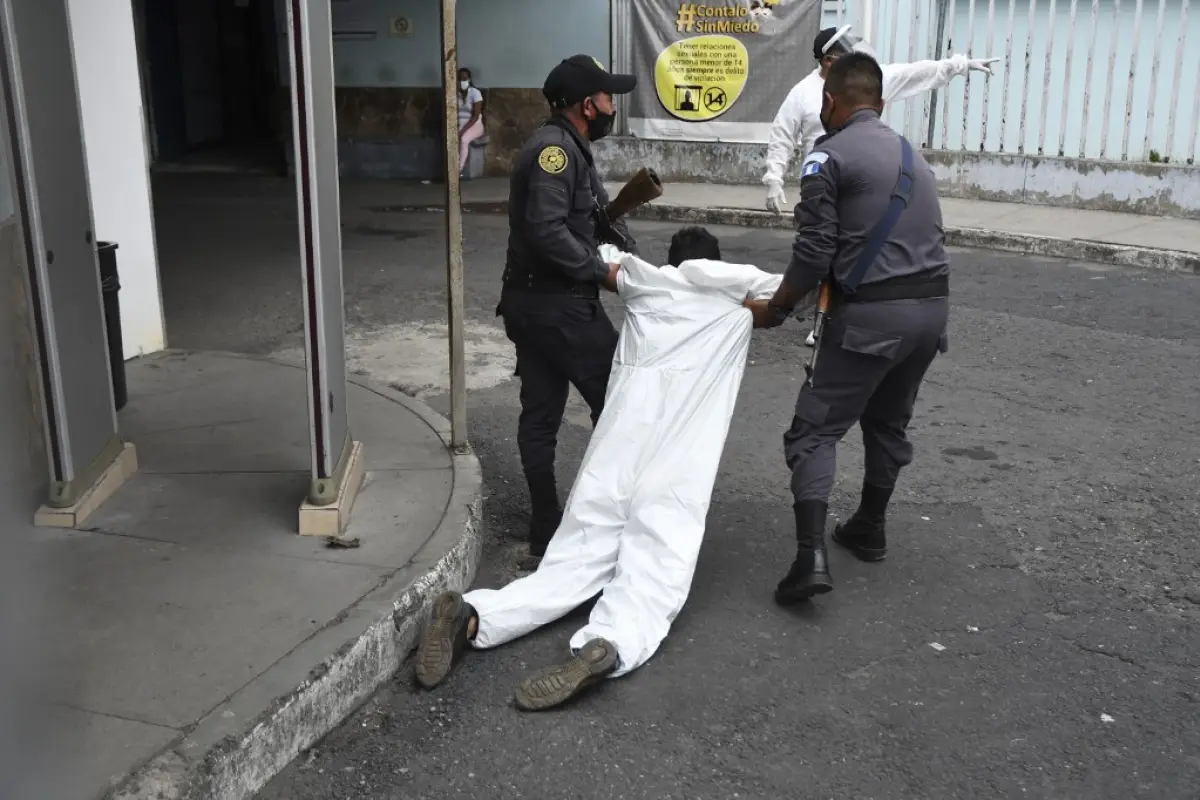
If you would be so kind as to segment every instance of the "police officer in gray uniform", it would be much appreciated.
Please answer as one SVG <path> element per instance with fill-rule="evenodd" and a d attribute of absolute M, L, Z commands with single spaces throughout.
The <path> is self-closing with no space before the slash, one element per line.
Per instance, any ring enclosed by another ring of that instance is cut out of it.
<path fill-rule="evenodd" d="M 769 302 L 746 302 L 754 313 L 756 328 L 780 325 L 800 300 L 824 281 L 832 281 L 833 303 L 810 376 L 799 395 L 791 427 L 784 436 L 786 460 L 791 471 L 798 550 L 794 565 L 777 588 L 776 601 L 785 605 L 833 590 L 824 543 L 828 499 L 835 479 L 836 445 L 857 421 L 861 427 L 865 452 L 865 476 L 859 508 L 849 521 L 835 529 L 833 539 L 863 561 L 880 561 L 886 556 L 885 513 L 901 468 L 912 462 L 912 448 L 906 433 L 920 384 L 935 355 L 946 350 L 949 266 L 934 175 L 918 150 L 882 122 L 882 72 L 874 59 L 861 53 L 839 58 L 826 79 L 821 117 L 827 133 L 802 165 L 801 202 L 796 208 L 798 231 L 782 286 Z"/>
<path fill-rule="evenodd" d="M 521 380 L 518 443 L 532 506 L 527 567 L 539 560 L 562 519 L 554 470 L 556 444 L 570 385 L 574 385 L 589 406 L 594 425 L 602 411 L 618 335 L 600 303 L 599 287 L 616 291 L 616 266 L 604 263 L 598 254 L 598 245 L 607 238 L 627 252 L 636 252 L 636 244 L 621 220 L 597 231 L 600 212 L 610 201 L 594 165 L 590 144 L 611 132 L 615 114 L 612 95 L 627 94 L 637 85 L 635 76 L 609 73 L 595 58 L 580 54 L 561 62 L 548 75 L 542 90 L 552 109 L 552 116 L 537 130 L 516 157 L 510 185 L 510 231 L 501 298 L 497 311 L 516 350 L 517 373 Z"/>

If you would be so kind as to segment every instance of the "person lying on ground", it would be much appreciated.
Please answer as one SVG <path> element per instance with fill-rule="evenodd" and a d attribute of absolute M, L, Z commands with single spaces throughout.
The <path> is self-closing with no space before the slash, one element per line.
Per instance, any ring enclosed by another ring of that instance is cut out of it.
<path fill-rule="evenodd" d="M 535 711 L 556 707 L 606 678 L 627 675 L 653 656 L 685 603 L 694 574 L 714 482 L 746 364 L 752 325 L 745 299 L 770 297 L 782 279 L 751 266 L 722 263 L 718 240 L 702 228 L 684 228 L 672 239 L 668 266 L 659 269 L 628 253 L 604 260 L 618 262 L 617 293 L 627 308 L 604 405 L 559 526 L 536 572 L 500 588 L 446 593 L 435 600 L 430 623 L 417 651 L 416 681 L 429 690 L 444 680 L 466 649 L 487 649 L 509 642 L 561 617 L 599 595 L 587 624 L 571 638 L 569 658 L 530 676 L 516 690 L 515 703 L 520 710 Z"/>

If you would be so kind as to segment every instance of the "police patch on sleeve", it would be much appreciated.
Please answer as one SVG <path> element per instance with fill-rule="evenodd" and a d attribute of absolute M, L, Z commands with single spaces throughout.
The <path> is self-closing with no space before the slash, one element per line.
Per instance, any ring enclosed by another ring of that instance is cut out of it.
<path fill-rule="evenodd" d="M 816 152 L 810 154 L 803 163 L 801 171 L 801 177 L 805 177 L 817 174 L 820 170 L 821 165 L 828 160 L 828 154 L 823 152 Z"/>
<path fill-rule="evenodd" d="M 538 164 L 544 171 L 550 174 L 558 174 L 564 171 L 568 163 L 567 155 L 562 147 L 555 145 L 551 145 L 544 148 L 540 153 L 538 157 Z"/>

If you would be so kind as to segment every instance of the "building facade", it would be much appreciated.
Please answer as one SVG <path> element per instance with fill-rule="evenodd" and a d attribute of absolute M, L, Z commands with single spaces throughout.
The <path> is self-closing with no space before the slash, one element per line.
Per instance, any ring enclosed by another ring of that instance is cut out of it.
<path fill-rule="evenodd" d="M 77 527 L 136 470 L 136 455 L 119 431 L 97 250 L 104 241 L 118 243 L 124 352 L 115 360 L 164 348 L 165 339 L 149 175 L 154 152 L 184 158 L 198 146 L 237 147 L 259 143 L 267 126 L 259 123 L 253 92 L 230 93 L 239 66 L 251 71 L 258 56 L 230 60 L 239 49 L 236 35 L 218 35 L 218 49 L 203 49 L 190 38 L 210 30 L 196 21 L 212 6 L 221 11 L 225 34 L 242 28 L 249 43 L 274 4 L 241 0 L 213 4 L 187 0 L 132 5 L 129 0 L 4 0 L 0 2 L 4 119 L 0 136 L 0 269 L 5 279 L 5 353 L 0 384 L 5 401 L 6 468 L 16 472 L 6 484 L 27 509 L 35 497 L 41 505 L 28 519 L 54 527 Z M 285 60 L 271 52 L 271 63 L 287 69 L 289 91 L 286 148 L 292 150 L 300 234 L 298 281 L 304 302 L 312 474 L 308 494 L 300 508 L 300 524 L 335 505 L 355 468 L 357 451 L 346 416 L 337 141 L 331 14 L 329 0 L 289 0 L 283 18 Z M 141 47 L 153 39 L 187 63 L 217 64 L 216 75 L 154 70 L 169 58 Z M 154 35 L 169 30 L 153 14 L 172 16 L 176 38 Z M 242 80 L 254 87 L 271 86 L 267 78 Z M 256 40 L 278 42 L 274 27 Z"/>

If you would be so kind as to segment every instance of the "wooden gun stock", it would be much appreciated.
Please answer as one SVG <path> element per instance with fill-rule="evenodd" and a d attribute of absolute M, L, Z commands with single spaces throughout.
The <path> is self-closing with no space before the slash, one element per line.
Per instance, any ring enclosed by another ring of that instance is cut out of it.
<path fill-rule="evenodd" d="M 662 182 L 653 169 L 642 167 L 637 172 L 622 188 L 616 197 L 608 205 L 605 210 L 607 218 L 610 222 L 618 219 L 640 206 L 645 204 L 661 196 L 663 192 Z"/>

